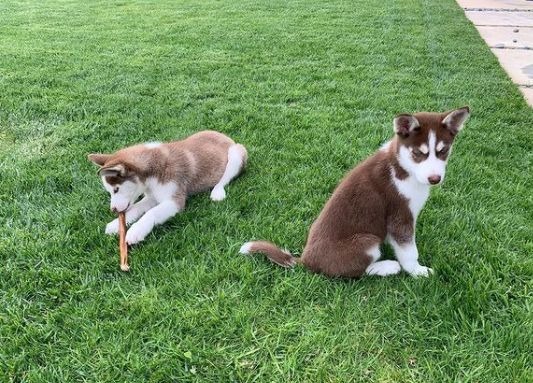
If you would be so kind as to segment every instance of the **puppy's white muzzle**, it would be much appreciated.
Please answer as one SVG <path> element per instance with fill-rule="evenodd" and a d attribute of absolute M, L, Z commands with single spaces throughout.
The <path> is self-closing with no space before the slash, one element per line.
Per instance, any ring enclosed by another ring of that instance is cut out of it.
<path fill-rule="evenodd" d="M 130 201 L 128 199 L 118 195 L 114 196 L 112 196 L 110 206 L 111 210 L 116 213 L 119 212 L 123 212 L 127 210 L 130 205 Z"/>

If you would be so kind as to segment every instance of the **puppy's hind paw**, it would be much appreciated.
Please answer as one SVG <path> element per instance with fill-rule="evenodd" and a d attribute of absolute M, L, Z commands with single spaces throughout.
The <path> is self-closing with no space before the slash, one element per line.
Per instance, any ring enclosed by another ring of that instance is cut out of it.
<path fill-rule="evenodd" d="M 119 224 L 118 219 L 114 219 L 113 221 L 109 222 L 106 226 L 105 230 L 105 234 L 112 235 L 114 235 L 118 233 L 119 228 Z"/>
<path fill-rule="evenodd" d="M 388 260 L 382 260 L 384 261 L 375 262 L 369 265 L 366 270 L 366 274 L 371 275 L 375 275 L 383 277 L 387 276 L 392 275 L 398 274 L 401 270 L 400 264 L 396 261 Z"/>
<path fill-rule="evenodd" d="M 210 197 L 213 201 L 221 201 L 225 199 L 226 195 L 224 188 L 219 188 L 215 187 L 212 191 Z"/>

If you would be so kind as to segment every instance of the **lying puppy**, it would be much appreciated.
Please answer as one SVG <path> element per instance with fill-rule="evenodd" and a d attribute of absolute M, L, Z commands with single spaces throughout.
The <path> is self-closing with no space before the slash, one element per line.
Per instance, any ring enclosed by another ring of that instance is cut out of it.
<path fill-rule="evenodd" d="M 242 171 L 247 159 L 247 151 L 243 145 L 237 144 L 227 136 L 214 131 L 202 131 L 183 140 L 166 143 L 151 143 L 137 145 L 120 150 L 113 154 L 89 154 L 88 159 L 100 167 L 99 173 L 105 188 L 111 195 L 111 211 L 116 212 L 126 211 L 126 220 L 128 224 L 135 222 L 127 232 L 126 242 L 131 245 L 140 242 L 150 233 L 154 226 L 163 223 L 184 209 L 187 196 L 212 188 L 211 199 L 219 202 L 226 197 L 224 187 Z M 106 225 L 106 234 L 116 234 L 118 230 L 118 218 Z M 139 202 L 135 203 L 141 196 L 145 196 Z"/>
<path fill-rule="evenodd" d="M 300 258 L 295 258 L 272 243 L 261 241 L 245 243 L 239 251 L 244 254 L 263 253 L 272 261 L 284 267 L 291 267 L 299 262 L 312 271 L 335 277 L 359 277 L 363 274 L 385 276 L 399 273 L 401 268 L 413 276 L 428 276 L 433 270 L 419 264 L 415 236 L 415 225 L 418 214 L 428 198 L 431 186 L 442 182 L 453 141 L 469 115 L 469 107 L 465 107 L 446 113 L 420 113 L 413 115 L 404 114 L 396 117 L 393 125 L 396 136 L 376 153 L 353 169 L 338 186 L 310 230 L 307 243 Z M 387 240 L 393 247 L 397 261 L 388 260 L 380 261 L 380 244 Z"/>

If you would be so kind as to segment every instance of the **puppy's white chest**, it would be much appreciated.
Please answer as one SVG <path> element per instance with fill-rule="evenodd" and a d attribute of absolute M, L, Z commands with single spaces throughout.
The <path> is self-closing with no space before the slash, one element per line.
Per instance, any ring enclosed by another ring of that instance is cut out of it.
<path fill-rule="evenodd" d="M 173 182 L 161 183 L 158 179 L 154 178 L 148 178 L 146 182 L 146 194 L 153 198 L 158 202 L 160 202 L 171 199 L 175 194 L 177 190 L 177 185 Z"/>
<path fill-rule="evenodd" d="M 412 175 L 403 180 L 398 179 L 395 175 L 393 170 L 392 178 L 395 186 L 400 194 L 408 200 L 409 208 L 415 221 L 420 212 L 429 196 L 430 190 L 429 185 L 425 185 L 418 182 L 416 180 Z"/>

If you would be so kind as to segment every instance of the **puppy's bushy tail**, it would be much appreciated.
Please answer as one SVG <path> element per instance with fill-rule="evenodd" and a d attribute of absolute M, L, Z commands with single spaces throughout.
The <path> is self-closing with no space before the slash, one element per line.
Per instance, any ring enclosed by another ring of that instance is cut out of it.
<path fill-rule="evenodd" d="M 294 257 L 286 250 L 282 250 L 274 244 L 270 242 L 264 241 L 254 241 L 243 244 L 239 253 L 248 255 L 256 253 L 262 253 L 266 255 L 269 260 L 283 267 L 288 268 L 294 267 L 298 262 L 299 264 L 299 259 Z"/>

